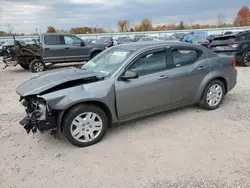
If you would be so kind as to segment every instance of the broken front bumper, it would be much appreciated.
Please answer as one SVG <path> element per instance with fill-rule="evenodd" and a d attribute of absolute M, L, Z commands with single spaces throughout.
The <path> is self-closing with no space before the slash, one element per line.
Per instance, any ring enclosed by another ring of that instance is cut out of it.
<path fill-rule="evenodd" d="M 29 134 L 31 130 L 33 133 L 37 132 L 37 130 L 41 131 L 41 132 L 53 129 L 58 127 L 57 125 L 55 116 L 50 116 L 48 117 L 44 120 L 38 120 L 33 118 L 29 116 L 24 117 L 19 123 L 21 124 L 28 134 Z"/>
<path fill-rule="evenodd" d="M 25 106 L 26 110 L 25 109 L 27 116 L 22 119 L 19 123 L 23 126 L 27 133 L 30 133 L 31 130 L 33 133 L 37 132 L 37 129 L 42 132 L 45 131 L 52 129 L 57 128 L 57 123 L 56 118 L 57 113 L 54 111 L 48 108 L 48 106 L 44 103 L 38 102 L 40 101 L 35 101 L 31 102 L 31 100 L 23 100 L 23 102 L 20 98 L 21 101 L 20 102 Z"/>

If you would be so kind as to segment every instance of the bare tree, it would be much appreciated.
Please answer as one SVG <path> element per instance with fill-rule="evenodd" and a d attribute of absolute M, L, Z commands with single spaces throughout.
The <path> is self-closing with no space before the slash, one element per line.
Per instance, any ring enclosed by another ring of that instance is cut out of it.
<path fill-rule="evenodd" d="M 225 16 L 224 15 L 220 13 L 221 14 L 218 14 L 217 18 L 218 26 L 220 26 L 224 24 L 225 20 Z"/>
<path fill-rule="evenodd" d="M 193 21 L 191 20 L 189 20 L 191 29 L 193 29 Z"/>
<path fill-rule="evenodd" d="M 11 34 L 13 30 L 13 28 L 11 24 L 8 24 L 7 28 L 8 26 L 8 33 Z"/>

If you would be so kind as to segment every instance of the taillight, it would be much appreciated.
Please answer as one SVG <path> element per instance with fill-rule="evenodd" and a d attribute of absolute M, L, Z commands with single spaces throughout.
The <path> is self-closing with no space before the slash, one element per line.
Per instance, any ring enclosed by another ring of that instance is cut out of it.
<path fill-rule="evenodd" d="M 240 45 L 238 44 L 228 44 L 228 46 L 230 46 L 234 48 L 236 48 Z"/>
<path fill-rule="evenodd" d="M 236 60 L 234 58 L 232 61 L 232 67 L 235 68 L 236 66 Z"/>

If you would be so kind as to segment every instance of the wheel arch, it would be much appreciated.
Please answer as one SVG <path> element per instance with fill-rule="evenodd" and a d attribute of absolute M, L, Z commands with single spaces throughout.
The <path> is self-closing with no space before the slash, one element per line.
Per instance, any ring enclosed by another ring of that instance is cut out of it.
<path fill-rule="evenodd" d="M 101 53 L 103 51 L 100 49 L 93 49 L 90 54 L 90 59 L 92 59 L 93 54 L 97 53 Z"/>
<path fill-rule="evenodd" d="M 225 94 L 227 94 L 228 90 L 228 82 L 226 78 L 227 77 L 225 77 L 221 75 L 213 75 L 215 76 L 211 76 L 208 78 L 203 80 L 203 82 L 201 84 L 196 96 L 195 101 L 198 102 L 199 102 L 203 94 L 205 89 L 210 82 L 217 79 L 217 80 L 221 81 L 224 85 L 225 89 Z"/>
<path fill-rule="evenodd" d="M 106 115 L 108 119 L 108 126 L 111 127 L 112 125 L 112 114 L 108 106 L 104 103 L 100 101 L 95 100 L 91 100 L 89 101 L 82 101 L 72 105 L 67 108 L 67 109 L 60 111 L 57 117 L 57 121 L 59 128 L 60 131 L 62 132 L 63 129 L 62 124 L 63 119 L 68 112 L 73 108 L 79 105 L 87 104 L 96 106 L 103 110 L 103 111 Z"/>

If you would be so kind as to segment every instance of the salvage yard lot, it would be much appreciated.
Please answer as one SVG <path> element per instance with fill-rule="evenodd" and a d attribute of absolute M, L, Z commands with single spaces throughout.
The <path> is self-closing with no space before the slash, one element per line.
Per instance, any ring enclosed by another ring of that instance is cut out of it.
<path fill-rule="evenodd" d="M 18 101 L 15 89 L 19 84 L 35 75 L 18 66 L 2 70 L 3 65 L 0 60 L 0 181 L 0 188 L 14 187 L 19 188 L 61 187 L 88 188 L 132 188 L 143 187 L 148 188 L 153 187 L 157 188 L 180 187 L 202 187 L 206 188 L 215 187 L 250 187 L 250 68 L 238 67 L 238 84 L 226 97 L 220 108 L 214 111 L 205 111 L 193 106 L 168 112 L 120 125 L 109 130 L 102 142 L 87 148 L 77 148 L 55 137 L 45 134 L 27 135 L 18 122 L 24 115 L 23 108 Z"/>

